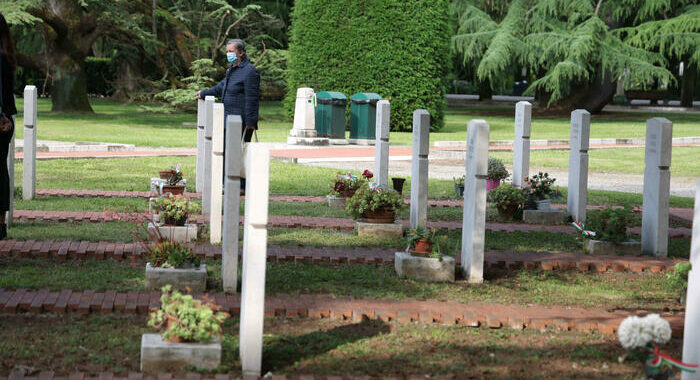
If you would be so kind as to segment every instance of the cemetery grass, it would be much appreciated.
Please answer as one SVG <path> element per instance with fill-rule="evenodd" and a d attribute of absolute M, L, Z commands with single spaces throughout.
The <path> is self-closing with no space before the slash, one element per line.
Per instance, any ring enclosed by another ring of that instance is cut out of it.
<path fill-rule="evenodd" d="M 187 192 L 195 192 L 195 185 L 193 175 L 195 171 L 195 157 L 137 157 L 113 159 L 62 159 L 37 161 L 37 188 L 136 191 L 149 191 L 149 179 L 160 171 L 180 162 L 185 178 L 190 180 L 187 185 Z M 324 196 L 329 193 L 332 180 L 341 170 L 337 169 L 293 164 L 272 160 L 270 172 L 270 194 L 279 195 L 301 195 Z M 588 195 L 589 204 L 609 204 L 634 206 L 642 204 L 642 194 L 607 191 L 589 190 Z M 428 191 L 430 199 L 456 199 L 453 180 L 430 179 Z M 670 196 L 670 207 L 693 207 L 693 198 Z M 15 178 L 22 178 L 22 165 L 19 161 L 15 166 Z M 410 189 L 410 176 L 403 188 Z M 566 197 L 553 200 L 565 204 Z M 680 162 L 674 160 L 674 165 L 681 166 Z M 560 189 L 565 197 L 567 189 Z M 626 167 L 625 163 L 620 163 L 619 167 Z M 696 161 L 700 162 L 700 155 Z M 700 153 L 700 148 L 695 149 Z"/>
<path fill-rule="evenodd" d="M 90 99 L 95 114 L 79 113 L 52 113 L 50 99 L 38 99 L 38 138 L 43 140 L 107 142 L 133 144 L 140 146 L 167 147 L 193 147 L 197 144 L 195 126 L 182 123 L 196 123 L 196 115 L 181 112 L 170 114 L 147 112 L 136 104 L 120 103 L 105 99 Z M 610 113 L 592 116 L 590 138 L 620 138 L 645 137 L 645 121 L 652 117 L 666 117 L 674 123 L 674 137 L 696 136 L 700 114 L 660 113 Z M 440 131 L 431 133 L 430 141 L 466 141 L 466 125 L 470 119 L 484 119 L 490 124 L 490 139 L 495 140 L 513 140 L 514 107 L 504 107 L 467 106 L 446 108 L 445 126 Z M 273 142 L 285 142 L 293 123 L 286 119 L 281 102 L 262 101 L 260 111 L 260 141 Z M 569 139 L 569 116 L 552 116 L 534 115 L 532 122 L 532 139 Z M 411 132 L 392 132 L 390 139 L 392 145 L 411 145 Z M 22 125 L 23 111 L 23 99 L 18 99 L 17 125 Z M 17 138 L 23 137 L 22 128 L 17 128 Z"/>
<path fill-rule="evenodd" d="M 462 326 L 445 326 L 375 321 L 359 322 L 274 317 L 265 319 L 265 334 L 263 338 L 263 373 L 270 372 L 275 374 L 356 375 L 396 376 L 415 374 L 429 374 L 447 377 L 461 376 L 499 378 L 556 379 L 572 378 L 633 379 L 639 376 L 639 364 L 629 359 L 619 362 L 626 353 L 615 338 L 593 333 L 475 328 Z M 146 318 L 142 316 L 86 316 L 49 314 L 40 316 L 20 315 L 1 315 L 0 322 L 4 327 L 0 332 L 0 350 L 7 353 L 0 364 L 0 375 L 7 376 L 13 365 L 24 364 L 42 371 L 50 370 L 61 376 L 71 372 L 96 373 L 109 371 L 121 376 L 138 371 L 141 333 L 156 332 L 146 327 Z M 222 355 L 222 365 L 215 372 L 241 374 L 238 356 L 238 319 L 232 316 L 223 324 Z M 661 349 L 675 357 L 680 355 L 680 340 L 676 338 Z"/>
<path fill-rule="evenodd" d="M 575 271 L 560 271 L 550 272 L 538 270 L 505 271 L 494 269 L 486 269 L 484 284 L 474 285 L 461 280 L 453 284 L 429 283 L 398 278 L 391 265 L 291 263 L 267 263 L 266 294 L 312 294 L 355 298 L 452 300 L 465 303 L 474 302 L 489 302 L 501 304 L 574 306 L 587 308 L 620 309 L 656 311 L 667 310 L 683 310 L 678 300 L 680 291 L 667 283 L 665 274 L 643 273 L 582 273 Z M 144 261 L 138 260 L 133 267 L 129 262 L 112 262 L 108 260 L 66 261 L 58 262 L 54 260 L 21 258 L 0 258 L 0 287 L 7 289 L 48 289 L 55 292 L 64 289 L 101 291 L 112 290 L 121 291 L 144 291 Z M 207 265 L 208 289 L 213 292 L 221 292 L 221 268 L 219 260 L 204 260 Z"/>

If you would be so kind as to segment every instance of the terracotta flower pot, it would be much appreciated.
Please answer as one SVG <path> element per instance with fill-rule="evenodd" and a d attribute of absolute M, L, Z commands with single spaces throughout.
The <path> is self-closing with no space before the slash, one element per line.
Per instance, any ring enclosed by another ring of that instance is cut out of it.
<path fill-rule="evenodd" d="M 160 179 L 168 179 L 170 177 L 171 173 L 171 171 L 170 170 L 166 170 L 164 171 L 159 171 L 159 175 Z"/>
<path fill-rule="evenodd" d="M 362 221 L 366 223 L 387 223 L 385 224 L 393 223 L 395 219 L 395 213 L 392 207 L 381 207 L 374 211 L 367 210 L 363 213 L 363 217 Z"/>
<path fill-rule="evenodd" d="M 185 191 L 185 185 L 163 185 L 162 188 L 162 194 L 168 193 L 172 193 L 174 195 L 183 195 Z"/>
<path fill-rule="evenodd" d="M 425 239 L 419 239 L 415 244 L 413 250 L 410 250 L 410 253 L 415 256 L 426 257 L 432 253 L 433 243 Z"/>
<path fill-rule="evenodd" d="M 173 316 L 169 315 L 168 314 L 167 330 L 170 330 L 172 326 L 176 324 L 177 322 L 177 318 Z M 177 336 L 173 336 L 169 339 L 163 338 L 165 341 L 173 343 L 180 343 L 186 341 L 182 338 Z"/>

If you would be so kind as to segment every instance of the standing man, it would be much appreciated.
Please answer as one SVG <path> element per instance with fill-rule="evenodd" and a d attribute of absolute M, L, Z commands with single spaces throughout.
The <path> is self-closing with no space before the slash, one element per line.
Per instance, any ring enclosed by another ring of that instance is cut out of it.
<path fill-rule="evenodd" d="M 202 99 L 208 96 L 214 96 L 220 98 L 224 105 L 225 118 L 230 115 L 240 115 L 244 124 L 243 137 L 245 142 L 250 142 L 254 131 L 258 129 L 258 121 L 260 85 L 260 75 L 248 58 L 245 47 L 245 43 L 238 38 L 227 41 L 226 50 L 227 59 L 230 65 L 226 72 L 226 76 L 216 85 L 210 89 L 198 91 L 196 95 L 196 99 Z M 241 191 L 245 190 L 245 179 L 241 178 Z"/>

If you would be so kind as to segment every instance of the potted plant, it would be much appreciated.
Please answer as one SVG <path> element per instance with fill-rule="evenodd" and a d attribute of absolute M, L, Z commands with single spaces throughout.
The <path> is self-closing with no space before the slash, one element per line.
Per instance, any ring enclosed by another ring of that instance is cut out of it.
<path fill-rule="evenodd" d="M 195 213 L 200 211 L 201 207 L 196 203 L 190 202 L 186 197 L 179 195 L 166 194 L 153 202 L 159 216 L 159 220 L 166 225 L 175 226 L 184 226 L 187 220 L 189 213 Z"/>
<path fill-rule="evenodd" d="M 155 233 L 152 232 L 148 234 L 154 244 L 145 244 L 147 251 L 146 256 L 148 261 L 146 265 L 145 279 L 146 281 L 146 289 L 159 289 L 165 285 L 173 285 L 179 289 L 189 289 L 196 292 L 204 292 L 206 289 L 206 265 L 201 263 L 200 258 L 195 255 L 193 250 L 185 244 L 164 239 L 156 227 Z"/>
<path fill-rule="evenodd" d="M 344 174 L 337 174 L 336 178 L 331 187 L 330 193 L 326 196 L 329 206 L 344 208 L 346 204 L 346 200 L 354 195 L 355 191 L 364 183 L 373 177 L 373 173 L 367 169 L 365 169 L 360 177 L 356 176 L 351 172 Z"/>
<path fill-rule="evenodd" d="M 213 370 L 221 364 L 221 345 L 220 338 L 222 330 L 222 325 L 228 314 L 221 311 L 219 307 L 205 297 L 203 300 L 196 299 L 191 295 L 184 295 L 168 286 L 164 286 L 162 291 L 160 308 L 150 313 L 147 323 L 149 327 L 158 328 L 162 334 L 146 334 L 142 335 L 141 360 L 141 370 L 145 372 L 159 372 L 183 370 L 190 366 Z"/>
<path fill-rule="evenodd" d="M 434 239 L 436 231 L 435 229 L 428 229 L 424 227 L 419 227 L 408 230 L 407 238 L 409 245 L 408 249 L 411 254 L 415 256 L 426 257 L 432 253 L 434 244 Z"/>
<path fill-rule="evenodd" d="M 179 183 L 184 179 L 180 170 L 180 163 L 170 169 L 167 179 L 165 183 L 161 184 L 161 194 L 170 193 L 174 195 L 180 195 L 184 194 L 185 189 L 185 185 Z"/>
<path fill-rule="evenodd" d="M 403 199 L 399 193 L 392 189 L 383 185 L 379 186 L 372 182 L 371 183 L 365 182 L 358 188 L 353 196 L 347 200 L 346 211 L 355 219 L 361 219 L 367 223 L 393 223 L 397 212 L 403 207 Z"/>
<path fill-rule="evenodd" d="M 460 177 L 453 177 L 453 180 L 456 194 L 460 198 L 464 196 L 465 182 L 465 180 L 466 176 L 462 176 Z"/>
<path fill-rule="evenodd" d="M 556 194 L 552 184 L 557 180 L 554 178 L 550 178 L 548 173 L 539 172 L 538 174 L 526 179 L 526 184 L 525 188 L 528 194 L 528 203 L 530 204 L 534 202 L 536 210 L 547 210 L 551 209 L 551 200 L 550 198 Z"/>
<path fill-rule="evenodd" d="M 154 246 L 150 248 L 147 254 L 148 261 L 153 267 L 170 268 L 178 268 L 176 269 L 199 267 L 201 262 L 200 258 L 195 255 L 191 248 L 184 244 L 176 242 L 172 242 L 167 240 L 162 240 L 157 242 Z"/>
<path fill-rule="evenodd" d="M 627 228 L 632 222 L 632 217 L 630 209 L 614 209 L 609 207 L 602 210 L 592 212 L 588 215 L 585 227 L 589 232 L 589 237 L 585 243 L 586 249 L 590 254 L 614 254 L 618 251 L 631 254 L 637 254 L 642 250 L 639 242 L 630 240 Z"/>
<path fill-rule="evenodd" d="M 523 204 L 525 200 L 522 189 L 516 187 L 511 184 L 504 183 L 499 186 L 487 194 L 487 200 L 495 206 L 500 216 L 507 219 L 512 219 L 518 210 Z"/>
<path fill-rule="evenodd" d="M 502 160 L 495 158 L 488 158 L 487 183 L 487 190 L 491 190 L 497 188 L 500 184 L 501 180 L 506 179 L 509 175 L 509 174 Z"/>

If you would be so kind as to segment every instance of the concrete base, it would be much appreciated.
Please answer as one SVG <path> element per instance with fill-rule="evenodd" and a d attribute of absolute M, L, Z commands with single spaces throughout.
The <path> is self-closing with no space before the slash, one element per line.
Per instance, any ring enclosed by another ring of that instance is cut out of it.
<path fill-rule="evenodd" d="M 347 145 L 349 144 L 348 140 L 344 139 L 337 139 L 333 138 L 335 139 L 329 139 L 329 144 L 332 145 Z"/>
<path fill-rule="evenodd" d="M 376 141 L 375 140 L 363 139 L 350 139 L 348 140 L 349 144 L 358 145 L 375 145 Z"/>
<path fill-rule="evenodd" d="M 179 242 L 186 243 L 197 239 L 197 224 L 185 224 L 185 226 L 172 226 L 158 225 L 158 229 L 163 237 L 168 240 L 174 242 Z M 156 226 L 149 222 L 148 229 L 149 233 L 155 233 Z M 155 221 L 155 215 L 154 218 Z"/>
<path fill-rule="evenodd" d="M 523 222 L 530 224 L 553 225 L 562 224 L 566 221 L 566 213 L 562 210 L 552 209 L 547 210 L 523 210 Z"/>
<path fill-rule="evenodd" d="M 297 137 L 289 136 L 287 140 L 287 144 L 294 145 L 322 146 L 326 146 L 329 145 L 329 139 L 325 138 L 309 137 Z"/>
<path fill-rule="evenodd" d="M 359 236 L 370 236 L 382 238 L 403 238 L 403 232 L 404 226 L 397 222 L 391 223 L 372 223 L 356 222 L 356 229 Z"/>
<path fill-rule="evenodd" d="M 345 209 L 346 205 L 346 198 L 341 198 L 333 196 L 327 195 L 326 197 L 329 207 Z"/>
<path fill-rule="evenodd" d="M 642 254 L 641 243 L 637 241 L 632 240 L 618 244 L 612 242 L 596 240 L 586 240 L 585 245 L 585 249 L 588 254 L 595 255 L 614 255 L 618 254 L 625 255 L 638 256 Z"/>
<path fill-rule="evenodd" d="M 141 349 L 140 371 L 153 373 L 162 372 L 176 372 L 185 370 L 187 366 L 194 366 L 198 368 L 209 369 L 213 369 L 220 365 L 221 361 L 221 341 L 216 337 L 211 343 L 172 343 L 164 341 L 160 334 L 142 334 Z"/>
<path fill-rule="evenodd" d="M 398 276 L 428 282 L 454 282 L 455 278 L 455 262 L 454 258 L 447 256 L 442 256 L 440 259 L 436 258 L 429 258 L 413 256 L 406 252 L 395 252 L 395 270 Z"/>
<path fill-rule="evenodd" d="M 206 281 L 207 273 L 205 264 L 201 264 L 199 268 L 189 268 L 183 269 L 169 268 L 153 267 L 151 263 L 147 263 L 145 275 L 145 286 L 147 290 L 159 290 L 164 286 L 169 284 L 178 289 L 183 290 L 189 287 L 192 292 L 199 293 L 206 291 Z"/>

